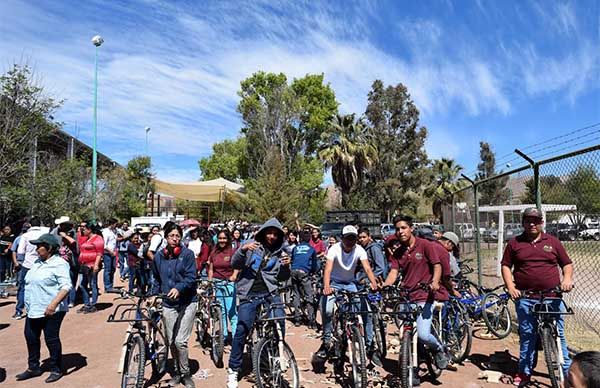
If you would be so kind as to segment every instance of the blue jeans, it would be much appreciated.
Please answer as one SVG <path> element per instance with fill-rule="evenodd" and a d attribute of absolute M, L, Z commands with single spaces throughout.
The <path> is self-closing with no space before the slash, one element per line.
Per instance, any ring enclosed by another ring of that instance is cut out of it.
<path fill-rule="evenodd" d="M 231 332 L 235 334 L 237 326 L 238 320 L 236 305 L 236 290 L 235 283 L 226 280 L 216 281 L 215 295 L 221 306 L 222 316 L 222 326 L 224 339 L 226 339 L 228 334 L 228 321 L 231 323 Z"/>
<path fill-rule="evenodd" d="M 124 278 L 129 274 L 128 270 L 127 261 L 127 252 L 123 252 L 119 251 L 118 254 L 118 260 L 120 276 L 122 278 Z"/>
<path fill-rule="evenodd" d="M 78 287 L 78 283 L 81 283 L 82 278 L 82 274 L 72 274 L 72 287 L 70 291 L 69 290 L 69 294 L 68 298 L 69 304 L 74 304 L 76 299 L 77 291 Z"/>
<path fill-rule="evenodd" d="M 82 298 L 85 306 L 93 306 L 97 303 L 98 295 L 98 273 L 94 273 L 91 271 L 87 274 L 82 275 L 81 287 L 82 291 Z M 90 298 L 87 289 L 88 283 L 92 290 L 92 299 L 90 304 Z"/>
<path fill-rule="evenodd" d="M 113 285 L 115 269 L 115 257 L 108 254 L 104 254 L 103 257 L 104 272 L 103 274 L 104 288 L 105 292 L 108 290 L 113 289 Z"/>
<path fill-rule="evenodd" d="M 323 322 L 323 342 L 327 342 L 331 341 L 333 327 L 332 324 L 332 318 L 335 298 L 332 294 L 327 296 L 322 296 L 321 301 L 321 314 Z M 341 290 L 349 292 L 357 292 L 357 288 L 356 284 L 352 283 L 338 283 L 331 280 L 330 287 L 335 290 Z"/>
<path fill-rule="evenodd" d="M 368 348 L 373 345 L 374 332 L 373 321 L 373 314 L 363 314 L 362 317 L 364 323 L 366 338 L 365 346 Z M 360 311 L 372 311 L 371 307 L 366 298 L 360 297 Z M 366 289 L 366 286 L 359 286 L 359 290 L 362 291 Z"/>
<path fill-rule="evenodd" d="M 429 349 L 433 349 L 435 351 L 442 351 L 443 347 L 442 346 L 435 336 L 431 335 L 432 317 L 432 303 L 428 302 L 419 302 L 418 305 L 422 308 L 422 312 L 417 318 L 417 329 L 418 339 L 424 343 Z"/>
<path fill-rule="evenodd" d="M 538 326 L 535 317 L 531 312 L 531 307 L 540 301 L 533 299 L 524 299 L 522 298 L 515 301 L 517 315 L 519 323 L 520 348 L 519 363 L 519 372 L 529 375 L 532 374 L 533 359 L 536 352 L 537 332 Z M 564 359 L 563 371 L 566 377 L 571 362 L 564 333 L 564 316 L 558 316 L 556 320 L 556 324 L 561 343 L 562 351 Z M 565 305 L 559 299 L 545 302 L 551 305 L 553 311 L 565 311 Z"/>
<path fill-rule="evenodd" d="M 235 371 L 241 371 L 243 353 L 247 337 L 253 326 L 256 317 L 257 307 L 264 303 L 266 308 L 270 303 L 281 303 L 281 298 L 277 295 L 271 295 L 267 293 L 253 294 L 251 293 L 247 296 L 252 299 L 241 301 L 238 310 L 238 322 L 233 340 L 232 349 L 229 360 L 229 368 Z M 273 316 L 278 317 L 285 318 L 285 312 L 281 309 L 276 309 Z M 282 331 L 285 332 L 285 322 L 282 318 Z"/>
<path fill-rule="evenodd" d="M 21 315 L 23 314 L 24 306 L 24 299 L 25 277 L 30 268 L 21 267 L 18 276 L 18 283 L 17 302 L 15 312 L 16 314 Z"/>
<path fill-rule="evenodd" d="M 49 368 L 52 373 L 62 373 L 62 348 L 60 338 L 60 328 L 65 315 L 65 311 L 61 311 L 49 316 L 32 319 L 27 317 L 25 322 L 24 333 L 27 345 L 28 353 L 28 369 L 33 370 L 40 370 L 40 353 L 41 341 L 39 340 L 43 331 L 46 345 L 48 349 L 50 357 Z"/>

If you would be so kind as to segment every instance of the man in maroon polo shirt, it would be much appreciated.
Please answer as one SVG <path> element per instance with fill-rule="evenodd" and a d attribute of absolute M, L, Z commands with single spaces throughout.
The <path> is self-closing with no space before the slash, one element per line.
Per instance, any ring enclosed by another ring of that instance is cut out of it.
<path fill-rule="evenodd" d="M 531 312 L 531 308 L 538 300 L 522 298 L 522 291 L 546 291 L 559 286 L 563 292 L 569 292 L 573 287 L 573 265 L 564 248 L 558 239 L 543 232 L 543 220 L 541 212 L 536 208 L 526 208 L 523 214 L 522 221 L 524 233 L 510 240 L 505 249 L 502 261 L 502 275 L 508 291 L 515 302 L 519 324 L 520 346 L 519 371 L 514 380 L 514 384 L 521 386 L 528 384 L 531 378 L 534 354 L 536 349 L 537 325 L 535 318 Z M 564 320 L 561 315 L 557 320 L 557 327 L 561 341 L 564 360 L 563 370 L 566 375 L 571 362 L 568 354 L 566 342 L 564 335 Z M 564 310 L 564 304 L 559 299 L 551 304 L 555 311 Z M 563 276 L 562 283 L 560 279 L 559 267 L 562 268 Z"/>
<path fill-rule="evenodd" d="M 383 286 L 393 285 L 397 279 L 401 269 L 403 274 L 402 287 L 413 290 L 410 294 L 410 300 L 422 307 L 422 311 L 417 320 L 418 338 L 430 348 L 434 350 L 436 363 L 440 369 L 445 369 L 448 365 L 448 358 L 436 337 L 431 334 L 432 314 L 432 305 L 435 299 L 447 300 L 448 296 L 447 292 L 441 285 L 442 267 L 440 259 L 434 250 L 430 242 L 424 239 L 417 237 L 413 234 L 413 219 L 408 216 L 395 216 L 394 221 L 396 233 L 401 245 L 394 252 L 390 262 L 391 269 Z M 429 291 L 420 288 L 421 283 L 431 284 Z"/>

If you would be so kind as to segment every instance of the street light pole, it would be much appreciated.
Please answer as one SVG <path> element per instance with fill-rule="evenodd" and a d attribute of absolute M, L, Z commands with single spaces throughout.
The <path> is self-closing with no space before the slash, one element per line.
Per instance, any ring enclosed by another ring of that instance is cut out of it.
<path fill-rule="evenodd" d="M 145 155 L 148 156 L 149 156 L 148 140 L 149 132 L 152 129 L 149 127 L 145 127 Z"/>
<path fill-rule="evenodd" d="M 97 100 L 98 78 L 98 49 L 104 41 L 100 35 L 97 35 L 92 38 L 92 42 L 95 47 L 95 64 L 94 87 L 93 114 L 93 144 L 92 167 L 92 219 L 96 221 L 96 213 L 97 173 Z"/>

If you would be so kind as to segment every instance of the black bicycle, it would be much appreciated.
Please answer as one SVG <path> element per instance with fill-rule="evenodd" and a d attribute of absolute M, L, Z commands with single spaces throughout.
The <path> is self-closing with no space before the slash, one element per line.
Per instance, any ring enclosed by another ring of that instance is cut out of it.
<path fill-rule="evenodd" d="M 537 322 L 537 334 L 540 339 L 552 387 L 559 388 L 564 381 L 564 375 L 563 371 L 564 359 L 561 342 L 558 332 L 557 323 L 557 319 L 561 316 L 574 314 L 572 309 L 568 307 L 562 298 L 563 291 L 559 287 L 543 291 L 526 291 L 522 292 L 523 298 L 537 300 L 535 304 L 531 307 L 531 312 L 534 316 Z M 564 305 L 564 311 L 560 308 Z"/>
<path fill-rule="evenodd" d="M 293 353 L 291 349 L 285 340 L 283 329 L 285 324 L 284 303 L 272 301 L 274 297 L 280 294 L 281 290 L 276 290 L 266 298 L 250 299 L 252 301 L 260 300 L 261 302 L 257 309 L 257 318 L 249 335 L 249 344 L 251 351 L 253 370 L 258 388 L 300 388 L 300 378 L 298 366 Z"/>
<path fill-rule="evenodd" d="M 195 319 L 195 325 L 198 343 L 203 347 L 211 350 L 211 358 L 217 367 L 223 368 L 224 339 L 224 331 L 222 319 L 222 307 L 215 295 L 215 287 L 218 286 L 218 281 L 198 280 L 198 306 Z"/>
<path fill-rule="evenodd" d="M 144 375 L 146 366 L 148 362 L 152 365 L 152 371 L 155 376 L 165 374 L 168 356 L 168 349 L 162 317 L 162 299 L 167 297 L 163 295 L 156 296 L 150 303 L 148 295 L 136 294 L 121 290 L 119 299 L 138 298 L 135 303 L 118 304 L 107 319 L 107 323 L 124 322 L 129 323 L 120 363 L 120 372 L 122 373 L 121 388 L 142 388 L 145 382 Z"/>

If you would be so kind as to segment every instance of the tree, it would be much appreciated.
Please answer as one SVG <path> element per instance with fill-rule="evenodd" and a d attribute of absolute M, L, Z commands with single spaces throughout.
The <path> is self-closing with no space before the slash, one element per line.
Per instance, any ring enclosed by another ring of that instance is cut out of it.
<path fill-rule="evenodd" d="M 433 199 L 432 206 L 432 212 L 436 218 L 443 222 L 442 215 L 442 207 L 443 203 L 448 201 L 450 194 L 464 187 L 464 180 L 460 179 L 460 173 L 464 169 L 452 159 L 444 158 L 433 162 L 431 173 L 432 174 L 430 186 L 425 190 L 425 194 Z"/>
<path fill-rule="evenodd" d="M 298 155 L 310 155 L 317 146 L 317 141 L 329 120 L 337 111 L 337 103 L 332 89 L 323 83 L 323 75 L 308 75 L 303 78 L 294 80 L 290 86 L 287 82 L 287 77 L 282 73 L 278 74 L 258 72 L 241 82 L 241 89 L 238 93 L 241 99 L 237 109 L 242 116 L 244 126 L 241 131 L 247 137 L 248 175 L 255 179 L 261 172 L 261 167 L 270 152 L 278 152 L 289 174 Z"/>
<path fill-rule="evenodd" d="M 355 114 L 337 115 L 331 122 L 330 128 L 322 134 L 322 145 L 318 153 L 319 157 L 324 163 L 327 168 L 331 168 L 333 181 L 340 190 L 342 197 L 342 206 L 347 207 L 350 193 L 363 178 L 366 172 L 374 163 L 377 157 L 376 150 L 372 145 L 364 124 L 360 120 L 355 122 Z"/>
<path fill-rule="evenodd" d="M 510 196 L 510 193 L 507 187 L 508 181 L 508 177 L 504 177 L 499 179 L 493 179 L 480 185 L 479 188 L 480 198 L 479 200 L 481 205 L 502 205 L 507 203 Z M 483 180 L 498 175 L 496 171 L 496 164 L 495 155 L 489 144 L 486 142 L 480 142 L 480 157 L 481 161 L 478 166 L 477 180 Z"/>
<path fill-rule="evenodd" d="M 558 176 L 552 175 L 540 176 L 540 187 L 542 199 L 542 203 L 549 204 L 571 204 L 574 202 L 570 197 L 569 190 L 564 181 L 567 180 Z M 521 198 L 521 202 L 524 204 L 536 204 L 536 197 L 534 181 L 533 177 L 525 181 L 525 190 Z"/>
<path fill-rule="evenodd" d="M 199 164 L 203 180 L 211 180 L 221 177 L 235 182 L 248 178 L 248 163 L 246 138 L 242 136 L 234 140 L 225 140 L 219 143 L 215 143 L 212 148 L 213 152 L 210 156 L 200 159 Z"/>
<path fill-rule="evenodd" d="M 586 215 L 596 215 L 600 214 L 600 176 L 597 169 L 592 165 L 579 165 L 568 177 L 565 185 L 571 202 L 577 205 L 577 211 Z"/>
<path fill-rule="evenodd" d="M 406 87 L 402 84 L 385 87 L 382 81 L 375 80 L 368 95 L 368 103 L 365 114 L 369 124 L 369 129 L 378 157 L 372 168 L 367 172 L 361 186 L 357 191 L 358 197 L 363 206 L 370 206 L 377 209 L 381 209 L 389 214 L 397 210 L 408 213 L 416 214 L 419 200 L 424 187 L 427 183 L 428 174 L 427 170 L 428 160 L 424 146 L 427 133 L 427 129 L 419 124 L 419 112 L 411 98 Z"/>

